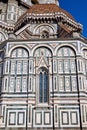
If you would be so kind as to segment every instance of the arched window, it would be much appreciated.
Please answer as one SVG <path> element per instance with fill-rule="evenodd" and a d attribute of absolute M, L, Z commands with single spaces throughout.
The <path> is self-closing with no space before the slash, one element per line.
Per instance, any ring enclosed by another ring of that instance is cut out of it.
<path fill-rule="evenodd" d="M 40 103 L 44 103 L 48 102 L 48 72 L 44 69 L 46 68 L 41 68 L 39 75 L 39 101 Z"/>
<path fill-rule="evenodd" d="M 35 61 L 36 68 L 35 66 L 36 71 L 35 69 L 36 75 L 36 80 L 37 78 L 36 85 L 38 86 L 37 97 L 38 103 L 48 103 L 49 101 L 49 96 L 50 92 L 48 91 L 50 91 L 49 86 L 49 77 L 51 77 L 51 75 L 49 71 L 50 70 L 49 68 L 49 64 L 51 67 L 52 59 L 52 53 L 49 48 L 47 48 L 43 46 L 44 47 L 40 47 L 35 50 L 34 56 L 36 60 Z"/>
<path fill-rule="evenodd" d="M 74 50 L 68 47 L 63 47 L 59 49 L 58 52 L 58 77 L 59 83 L 58 81 L 59 85 L 58 83 L 59 87 L 59 91 L 67 91 L 65 92 L 69 91 L 72 92 L 70 91 L 75 91 L 77 90 L 77 86 L 76 71 L 76 67 L 75 52 L 73 51 Z"/>
<path fill-rule="evenodd" d="M 13 50 L 11 54 L 10 69 L 10 80 L 9 84 L 10 82 L 9 88 L 9 92 L 27 92 L 27 87 L 28 73 L 28 62 L 29 58 L 27 57 L 29 57 L 28 53 L 26 49 L 19 47 L 21 48 L 17 48 Z"/>

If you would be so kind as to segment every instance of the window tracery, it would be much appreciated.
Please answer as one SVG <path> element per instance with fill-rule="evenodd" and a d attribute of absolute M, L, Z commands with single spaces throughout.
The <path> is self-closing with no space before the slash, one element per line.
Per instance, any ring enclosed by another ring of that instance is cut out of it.
<path fill-rule="evenodd" d="M 37 72 L 36 70 L 37 79 L 39 74 L 39 79 L 37 83 L 37 84 L 39 87 L 38 88 L 39 96 L 37 96 L 38 98 L 39 103 L 48 103 L 49 93 L 49 79 L 48 72 L 50 76 L 49 69 L 49 67 L 44 65 L 48 65 L 51 64 L 50 59 L 52 57 L 52 53 L 51 52 L 48 48 L 44 47 L 41 47 L 37 49 L 36 50 L 34 54 L 34 55 L 36 58 L 36 63 L 39 63 L 41 58 L 43 58 L 45 60 L 46 64 L 42 62 L 43 63 L 39 66 L 38 67 Z"/>
<path fill-rule="evenodd" d="M 14 50 L 13 51 L 11 55 L 11 62 L 10 60 L 11 64 L 10 62 L 11 66 L 10 75 L 10 80 L 11 78 L 13 79 L 11 80 L 10 81 L 10 84 L 11 92 L 18 92 L 22 91 L 23 92 L 27 92 L 27 83 L 28 77 L 27 79 L 28 75 L 28 56 L 29 58 L 28 53 L 24 48 L 17 48 Z M 15 84 L 16 88 L 14 90 L 14 86 Z M 11 77 L 15 77 L 13 78 Z"/>
<path fill-rule="evenodd" d="M 58 52 L 58 68 L 59 82 L 59 90 L 62 91 L 73 91 L 77 90 L 77 86 L 76 73 L 76 67 L 75 58 L 75 54 L 73 50 L 71 48 L 67 47 L 63 47 L 59 49 Z M 73 80 L 74 78 L 74 82 Z"/>
<path fill-rule="evenodd" d="M 41 68 L 39 75 L 39 102 L 42 103 L 47 103 L 48 101 L 48 75 L 47 71 L 43 68 Z"/>

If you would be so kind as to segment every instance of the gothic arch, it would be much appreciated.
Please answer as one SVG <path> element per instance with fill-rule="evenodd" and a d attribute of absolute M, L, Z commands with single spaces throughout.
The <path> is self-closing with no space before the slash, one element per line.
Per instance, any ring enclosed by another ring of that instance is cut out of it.
<path fill-rule="evenodd" d="M 41 67 L 40 69 L 39 67 L 39 103 L 48 103 L 48 97 L 49 93 L 48 95 L 49 91 L 49 80 L 48 71 L 45 67 Z"/>
<path fill-rule="evenodd" d="M 39 67 L 37 73 L 39 74 L 41 69 L 43 69 L 48 72 L 48 69 L 46 67 L 42 66 L 43 67 Z"/>

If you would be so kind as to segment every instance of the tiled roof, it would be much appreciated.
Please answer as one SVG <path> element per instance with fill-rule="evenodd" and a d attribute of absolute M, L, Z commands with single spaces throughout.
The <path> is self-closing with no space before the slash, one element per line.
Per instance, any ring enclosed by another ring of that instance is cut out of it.
<path fill-rule="evenodd" d="M 66 11 L 61 8 L 55 4 L 37 4 L 33 6 L 26 12 L 28 13 L 39 14 L 50 13 L 54 13 L 58 12 L 63 13 L 70 18 L 70 19 L 75 20 L 72 16 L 71 14 L 70 14 Z"/>
<path fill-rule="evenodd" d="M 54 21 L 55 20 L 57 20 L 55 21 L 59 23 L 57 24 L 61 23 L 67 25 L 67 27 L 70 27 L 70 30 L 76 30 L 77 32 L 77 28 L 78 29 L 80 33 L 82 29 L 82 25 L 76 22 L 74 18 L 73 18 L 71 14 L 61 8 L 55 4 L 36 4 L 34 5 L 23 14 L 18 20 L 15 27 L 15 30 L 17 30 L 29 22 L 31 23 L 31 21 L 33 22 L 35 20 L 43 20 L 44 23 L 45 17 L 48 21 L 50 17 L 52 21 L 52 17 Z M 66 31 L 65 25 L 63 28 L 65 28 Z"/>

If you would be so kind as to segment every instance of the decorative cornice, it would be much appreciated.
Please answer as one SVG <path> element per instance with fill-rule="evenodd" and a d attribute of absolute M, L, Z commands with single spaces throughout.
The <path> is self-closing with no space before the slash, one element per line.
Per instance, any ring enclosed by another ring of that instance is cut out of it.
<path fill-rule="evenodd" d="M 79 30 L 77 31 L 80 32 L 81 32 L 83 27 L 82 26 L 81 24 L 76 22 L 74 18 L 73 18 L 71 14 L 70 14 L 66 11 L 59 7 L 55 4 L 38 4 L 31 7 L 31 8 L 27 10 L 27 12 L 22 15 L 18 20 L 15 25 L 16 25 L 15 28 L 15 32 L 26 25 L 28 23 L 30 24 L 37 23 L 37 20 L 40 24 L 40 22 L 43 23 L 51 23 L 55 21 L 56 21 L 57 25 L 60 22 L 69 28 L 73 28 L 70 30 L 75 31 Z"/>
<path fill-rule="evenodd" d="M 13 24 L 9 24 L 5 22 L 1 21 L 0 22 L 0 27 L 8 31 L 13 31 L 14 29 L 14 25 Z"/>
<path fill-rule="evenodd" d="M 78 29 L 81 31 L 83 27 L 80 23 L 78 23 L 72 19 L 70 19 L 67 15 L 62 12 L 50 13 L 39 14 L 29 13 L 28 12 L 26 13 L 22 16 L 20 18 L 15 25 L 16 25 L 15 28 L 15 32 L 17 30 L 27 23 L 33 23 L 34 21 L 41 20 L 41 21 L 45 20 L 49 21 L 49 19 L 52 20 L 56 20 L 57 23 L 61 21 L 63 23 L 67 23 L 65 24 L 69 25 L 77 30 Z"/>

